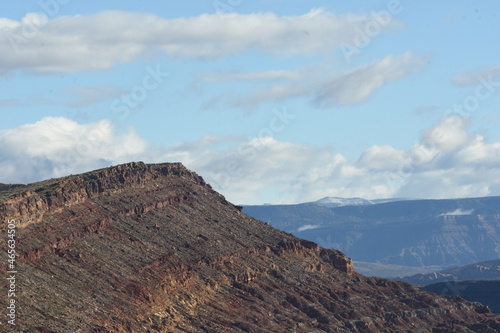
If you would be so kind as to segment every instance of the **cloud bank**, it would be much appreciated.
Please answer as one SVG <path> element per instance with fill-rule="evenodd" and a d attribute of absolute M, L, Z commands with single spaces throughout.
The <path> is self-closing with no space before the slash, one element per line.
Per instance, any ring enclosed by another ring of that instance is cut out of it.
<path fill-rule="evenodd" d="M 50 19 L 40 14 L 29 13 L 20 21 L 0 17 L 0 73 L 15 70 L 25 70 L 43 74 L 64 73 L 108 69 L 117 63 L 130 62 L 140 57 L 150 56 L 158 53 L 165 54 L 171 58 L 217 59 L 251 50 L 259 51 L 278 56 L 289 56 L 329 52 L 344 42 L 353 40 L 357 32 L 374 19 L 368 14 L 334 14 L 321 9 L 314 9 L 305 14 L 293 16 L 279 16 L 273 13 L 256 13 L 250 14 L 224 13 L 204 14 L 196 17 L 168 19 L 151 14 L 117 11 L 105 11 L 90 15 L 61 16 Z M 380 29 L 385 30 L 396 24 L 395 20 Z"/>
<path fill-rule="evenodd" d="M 325 196 L 377 198 L 392 197 L 437 198 L 473 197 L 500 194 L 500 142 L 490 143 L 481 135 L 469 133 L 467 121 L 459 116 L 449 116 L 423 133 L 419 143 L 405 150 L 388 145 L 376 145 L 366 148 L 357 160 L 351 160 L 327 147 L 319 147 L 280 141 L 268 136 L 260 137 L 247 141 L 210 136 L 206 136 L 197 141 L 185 143 L 170 147 L 155 147 L 139 136 L 133 129 L 118 133 L 107 120 L 88 124 L 80 124 L 68 119 L 59 117 L 49 117 L 35 123 L 0 131 L 0 183 L 25 183 L 82 172 L 129 161 L 162 162 L 179 161 L 199 173 L 210 183 L 235 203 L 256 204 L 264 202 L 287 203 L 311 201 Z"/>

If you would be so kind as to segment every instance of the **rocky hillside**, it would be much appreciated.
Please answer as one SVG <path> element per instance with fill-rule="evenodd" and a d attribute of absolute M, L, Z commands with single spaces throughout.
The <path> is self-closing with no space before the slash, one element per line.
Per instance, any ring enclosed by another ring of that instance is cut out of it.
<path fill-rule="evenodd" d="M 488 306 L 492 312 L 500 313 L 500 280 L 493 281 L 464 281 L 442 282 L 429 285 L 422 287 L 422 289 L 443 296 L 459 296 L 469 301 L 479 302 Z"/>
<path fill-rule="evenodd" d="M 4 187 L 0 194 L 1 232 L 7 235 L 7 221 L 15 220 L 16 262 L 15 330 L 4 320 L 0 322 L 1 332 L 166 332 L 489 332 L 500 331 L 500 316 L 492 314 L 486 306 L 461 300 L 450 300 L 419 290 L 407 283 L 375 278 L 368 278 L 354 272 L 350 259 L 337 250 L 321 248 L 312 242 L 299 239 L 248 216 L 211 189 L 200 177 L 179 164 L 148 165 L 141 163 L 131 163 L 79 175 L 18 187 Z M 7 299 L 0 297 L 0 307 L 6 311 Z M 6 282 L 8 266 L 4 265 L 1 278 Z M 7 263 L 7 252 L 2 250 L 2 262 Z"/>

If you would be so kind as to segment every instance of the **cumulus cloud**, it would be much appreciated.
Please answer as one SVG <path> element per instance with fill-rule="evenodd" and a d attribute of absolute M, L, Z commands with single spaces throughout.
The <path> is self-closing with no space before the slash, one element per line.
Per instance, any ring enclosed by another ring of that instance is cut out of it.
<path fill-rule="evenodd" d="M 264 198 L 276 202 L 276 193 L 283 196 L 283 200 L 293 201 L 310 199 L 311 193 L 313 197 L 330 195 L 332 187 L 336 189 L 335 194 L 351 196 L 361 189 L 351 181 L 357 182 L 364 177 L 364 173 L 340 154 L 336 154 L 327 147 L 317 147 L 288 142 L 282 142 L 267 136 L 260 137 L 247 141 L 241 138 L 221 138 L 213 136 L 206 136 L 197 141 L 183 143 L 170 147 L 153 147 L 132 130 L 122 133 L 117 132 L 109 121 L 103 120 L 97 123 L 81 124 L 62 117 L 47 117 L 38 122 L 7 130 L 0 131 L 0 183 L 25 183 L 82 172 L 128 161 L 165 162 L 179 161 L 204 176 L 207 181 L 235 202 L 257 203 Z M 344 183 L 342 189 L 337 185 Z"/>
<path fill-rule="evenodd" d="M 280 202 L 306 201 L 311 195 L 315 197 L 329 187 L 337 187 L 338 192 L 348 191 L 346 188 L 342 189 L 337 186 L 336 182 L 344 182 L 349 185 L 350 177 L 356 178 L 356 173 L 344 174 L 344 167 L 350 163 L 340 154 L 334 154 L 329 147 L 317 147 L 288 142 L 279 141 L 271 137 L 261 137 L 244 142 L 233 148 L 220 153 L 217 157 L 206 155 L 205 163 L 192 166 L 196 170 L 205 170 L 203 173 L 208 181 L 224 193 L 238 202 L 249 203 L 256 202 L 263 197 L 269 199 L 263 201 L 276 202 L 275 194 L 279 192 Z M 270 189 L 273 193 L 269 193 Z"/>
<path fill-rule="evenodd" d="M 105 120 L 95 123 L 82 125 L 63 117 L 47 117 L 35 123 L 23 125 L 19 127 L 0 131 L 0 182 L 8 183 L 25 183 L 82 172 L 114 164 L 136 159 L 145 149 L 147 142 L 138 136 L 136 132 L 131 129 L 124 133 L 116 133 L 109 121 Z"/>
<path fill-rule="evenodd" d="M 241 107 L 256 108 L 259 104 L 271 101 L 281 101 L 287 98 L 306 97 L 315 107 L 326 107 L 359 103 L 371 97 L 375 92 L 386 84 L 400 80 L 413 73 L 422 70 L 428 58 L 427 56 L 418 56 L 409 51 L 399 55 L 389 55 L 370 63 L 335 75 L 325 74 L 329 72 L 320 67 L 299 69 L 291 71 L 252 73 L 217 74 L 211 77 L 213 82 L 231 79 L 250 80 L 263 80 L 271 78 L 287 79 L 286 82 L 256 89 L 245 96 L 238 96 L 232 93 L 217 96 L 204 104 L 205 107 Z"/>
<path fill-rule="evenodd" d="M 262 51 L 273 55 L 286 56 L 327 52 L 339 46 L 342 42 L 353 40 L 357 31 L 374 19 L 369 14 L 343 14 L 337 15 L 321 9 L 314 9 L 305 14 L 293 16 L 279 16 L 273 13 L 255 13 L 251 14 L 223 13 L 205 14 L 195 17 L 168 19 L 151 14 L 117 11 L 106 11 L 90 15 L 61 16 L 50 19 L 39 14 L 29 13 L 20 21 L 3 18 L 0 19 L 0 72 L 5 72 L 16 69 L 33 71 L 39 73 L 63 73 L 93 70 L 108 69 L 117 63 L 129 62 L 140 57 L 160 53 L 165 54 L 172 58 L 185 58 L 216 59 L 250 50 Z M 394 21 L 381 28 L 386 29 L 398 22 Z"/>
<path fill-rule="evenodd" d="M 500 193 L 500 184 L 497 180 L 500 174 L 500 167 L 498 153 L 500 146 L 498 142 L 488 143 L 482 135 L 468 133 L 468 120 L 456 115 L 452 115 L 445 118 L 438 124 L 423 134 L 421 143 L 412 147 L 406 160 L 404 168 L 405 184 L 398 189 L 397 196 L 408 197 L 446 198 L 455 197 L 477 197 Z"/>
<path fill-rule="evenodd" d="M 443 121 L 424 133 L 424 141 L 431 144 L 442 151 L 450 151 L 462 146 L 470 139 L 466 130 L 467 120 L 457 115 L 452 115 L 443 119 Z"/>
<path fill-rule="evenodd" d="M 352 160 L 328 147 L 321 147 L 281 141 L 269 136 L 263 136 L 248 140 L 238 137 L 220 137 L 209 135 L 192 142 L 185 142 L 169 147 L 152 146 L 132 129 L 119 133 L 108 120 L 87 124 L 80 124 L 66 118 L 54 117 L 45 118 L 38 122 L 0 131 L 0 183 L 24 183 L 77 173 L 129 161 L 160 162 L 170 162 L 179 161 L 200 174 L 213 186 L 235 203 L 256 204 L 264 202 L 283 203 L 306 202 L 327 196 L 344 197 L 363 197 L 368 199 L 392 197 L 436 198 L 474 197 L 500 194 L 500 142 L 488 143 L 486 138 L 468 131 L 468 123 L 463 119 L 449 116 L 421 135 L 421 142 L 405 150 L 388 145 L 378 145 L 367 147 L 357 160 Z M 445 133 L 458 133 L 437 136 L 434 132 L 438 128 Z"/>
<path fill-rule="evenodd" d="M 470 139 L 469 144 L 461 149 L 455 156 L 459 163 L 463 165 L 474 165 L 479 163 L 487 167 L 491 167 L 496 165 L 500 165 L 500 142 L 489 144 L 486 143 L 484 137 L 480 135 L 477 135 Z"/>
<path fill-rule="evenodd" d="M 362 154 L 359 160 L 359 165 L 371 170 L 397 171 L 400 166 L 401 161 L 405 160 L 407 155 L 405 151 L 401 149 L 397 149 L 390 145 L 375 145 L 366 149 Z"/>

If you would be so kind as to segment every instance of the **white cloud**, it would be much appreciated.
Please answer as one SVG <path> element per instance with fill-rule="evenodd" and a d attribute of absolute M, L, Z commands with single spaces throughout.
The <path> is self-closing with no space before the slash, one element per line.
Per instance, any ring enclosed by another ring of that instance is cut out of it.
<path fill-rule="evenodd" d="M 405 175 L 405 183 L 397 192 L 397 196 L 408 197 L 447 198 L 454 197 L 476 197 L 496 194 L 500 194 L 500 161 L 498 153 L 500 148 L 500 142 L 487 143 L 484 137 L 478 134 L 474 135 L 469 134 L 467 130 L 468 122 L 459 116 L 453 115 L 445 118 L 438 124 L 424 133 L 421 144 L 414 146 L 410 152 L 410 156 L 405 167 L 408 171 Z"/>
<path fill-rule="evenodd" d="M 388 83 L 399 80 L 412 73 L 421 70 L 428 57 L 417 57 L 410 52 L 399 55 L 390 55 L 366 65 L 342 74 L 330 80 L 323 82 L 314 93 L 313 102 L 318 105 L 344 105 L 362 102 L 372 95 L 379 88 Z"/>
<path fill-rule="evenodd" d="M 33 13 L 28 14 L 20 21 L 0 18 L 0 73 L 16 69 L 33 71 L 39 73 L 63 73 L 93 70 L 108 69 L 117 63 L 129 62 L 140 57 L 162 52 L 172 58 L 187 58 L 216 59 L 250 50 L 255 50 L 281 56 L 287 56 L 328 52 L 338 47 L 343 41 L 352 41 L 357 31 L 373 19 L 369 14 L 342 14 L 338 15 L 319 9 L 314 9 L 304 15 L 290 16 L 279 16 L 273 13 L 257 13 L 249 14 L 227 13 L 204 14 L 196 17 L 168 19 L 151 14 L 117 11 L 106 11 L 90 15 L 61 16 L 52 19 Z M 394 19 L 390 25 L 381 28 L 386 29 L 398 23 Z"/>
<path fill-rule="evenodd" d="M 205 103 L 204 107 L 242 107 L 255 108 L 261 103 L 272 101 L 281 101 L 288 98 L 306 97 L 317 107 L 326 107 L 359 103 L 364 101 L 370 97 L 379 89 L 385 85 L 399 80 L 422 69 L 427 60 L 427 56 L 417 56 L 409 51 L 400 55 L 389 55 L 363 66 L 334 75 L 320 66 L 313 68 L 308 68 L 276 73 L 265 72 L 261 73 L 241 73 L 228 76 L 233 79 L 247 80 L 251 77 L 263 80 L 270 77 L 277 78 L 279 73 L 282 79 L 288 78 L 287 82 L 257 89 L 245 96 L 237 96 L 233 93 L 227 93 L 216 97 Z M 221 81 L 225 76 L 216 75 Z"/>
<path fill-rule="evenodd" d="M 493 81 L 497 81 L 500 77 L 500 66 L 494 66 L 484 70 L 480 70 L 460 73 L 456 74 L 453 78 L 453 84 L 460 86 L 475 85 L 482 82 L 480 80 Z"/>
<path fill-rule="evenodd" d="M 442 151 L 450 151 L 463 146 L 470 138 L 466 130 L 467 120 L 457 115 L 452 115 L 447 117 L 440 123 L 424 133 L 424 141 L 433 145 Z"/>
<path fill-rule="evenodd" d="M 495 143 L 491 144 L 487 144 L 484 137 L 480 135 L 476 135 L 475 137 L 471 139 L 469 144 L 461 149 L 456 155 L 456 159 L 463 165 L 474 165 L 479 163 L 485 166 L 490 166 L 500 165 L 500 142 Z"/>
<path fill-rule="evenodd" d="M 235 203 L 255 204 L 264 202 L 283 203 L 306 202 L 327 196 L 338 197 L 363 197 L 369 199 L 387 197 L 434 198 L 474 197 L 500 194 L 500 142 L 488 143 L 486 139 L 476 134 L 469 134 L 466 121 L 449 116 L 423 134 L 421 143 L 406 150 L 398 149 L 389 145 L 369 146 L 356 161 L 352 161 L 328 147 L 320 147 L 280 141 L 270 137 L 260 137 L 247 141 L 239 137 L 224 138 L 208 135 L 195 142 L 186 142 L 170 147 L 153 147 L 132 129 L 119 134 L 106 119 L 96 123 L 80 124 L 65 118 L 49 117 L 35 123 L 0 131 L 0 182 L 5 183 L 29 182 L 81 172 L 129 161 L 160 162 L 182 162 L 189 168 L 199 173 L 211 184 Z M 435 128 L 441 128 L 445 133 L 458 132 L 448 136 L 443 140 L 429 141 Z"/>
<path fill-rule="evenodd" d="M 362 154 L 360 158 L 358 163 L 363 167 L 370 170 L 387 171 L 397 171 L 400 166 L 400 161 L 404 160 L 408 157 L 405 151 L 401 149 L 397 149 L 390 145 L 375 145 L 366 149 Z"/>
<path fill-rule="evenodd" d="M 9 182 L 24 183 L 43 180 L 47 178 L 63 176 L 72 173 L 78 173 L 138 158 L 147 146 L 147 142 L 138 136 L 136 132 L 131 129 L 123 134 L 116 133 L 109 121 L 103 120 L 97 123 L 81 125 L 71 120 L 61 117 L 47 117 L 36 123 L 23 125 L 19 127 L 0 131 L 0 178 L 0 182 Z"/>

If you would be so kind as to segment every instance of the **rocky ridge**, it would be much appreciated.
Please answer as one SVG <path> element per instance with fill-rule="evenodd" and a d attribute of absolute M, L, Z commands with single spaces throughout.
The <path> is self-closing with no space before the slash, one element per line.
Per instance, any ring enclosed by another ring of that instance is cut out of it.
<path fill-rule="evenodd" d="M 18 262 L 17 329 L 22 332 L 336 332 L 491 332 L 500 329 L 500 317 L 491 313 L 488 308 L 477 303 L 447 299 L 421 291 L 406 283 L 376 278 L 368 278 L 354 272 L 351 260 L 339 251 L 320 247 L 314 243 L 277 230 L 246 215 L 206 184 L 203 179 L 180 164 L 156 164 L 130 163 L 87 173 L 23 186 L 0 188 L 0 216 L 3 221 L 16 220 Z M 10 327 L 2 320 L 0 330 L 8 332 Z M 6 277 L 7 268 L 2 268 L 2 279 Z M 5 309 L 5 298 L 0 298 L 1 307 Z M 2 262 L 6 262 L 6 255 L 2 252 Z"/>

